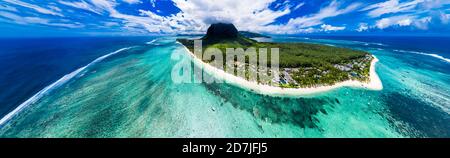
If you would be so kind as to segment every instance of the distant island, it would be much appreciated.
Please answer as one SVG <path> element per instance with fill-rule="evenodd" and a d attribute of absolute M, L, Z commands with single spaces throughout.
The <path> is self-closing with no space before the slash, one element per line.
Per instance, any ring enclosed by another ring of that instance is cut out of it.
<path fill-rule="evenodd" d="M 248 78 L 241 78 L 238 82 L 234 81 L 239 86 L 266 94 L 290 94 L 294 95 L 321 92 L 340 87 L 347 86 L 365 88 L 375 90 L 381 90 L 382 86 L 381 82 L 376 73 L 374 65 L 378 61 L 376 57 L 367 52 L 356 50 L 316 44 L 298 43 L 288 43 L 258 42 L 248 37 L 250 32 L 239 32 L 233 24 L 217 23 L 210 26 L 206 34 L 201 39 L 203 42 L 203 51 L 209 48 L 217 48 L 226 53 L 226 48 L 279 48 L 279 78 L 272 80 L 276 83 L 270 86 L 262 84 L 259 80 L 250 82 Z M 204 69 L 211 68 L 210 61 L 206 61 L 194 55 L 194 40 L 188 39 L 177 39 L 178 42 L 185 46 L 190 53 L 196 60 L 201 60 L 201 65 L 206 65 Z M 233 64 L 239 69 L 247 69 L 250 71 L 260 71 L 257 65 L 249 64 L 246 58 L 245 63 L 237 62 Z M 231 75 L 229 74 L 215 74 L 218 75 Z M 223 68 L 227 69 L 227 63 Z M 220 73 L 227 73 L 223 71 Z"/>
<path fill-rule="evenodd" d="M 269 36 L 253 32 L 247 31 L 239 31 L 239 34 L 245 37 L 250 38 L 272 38 Z"/>

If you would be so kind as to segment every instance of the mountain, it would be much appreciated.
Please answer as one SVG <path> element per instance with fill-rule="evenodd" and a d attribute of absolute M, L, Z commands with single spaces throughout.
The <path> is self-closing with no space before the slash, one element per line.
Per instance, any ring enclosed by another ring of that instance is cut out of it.
<path fill-rule="evenodd" d="M 216 24 L 211 24 L 211 25 L 208 29 L 206 35 L 202 38 L 204 46 L 205 45 L 215 44 L 218 43 L 223 43 L 221 44 L 227 43 L 231 44 L 231 43 L 240 45 L 247 46 L 254 44 L 256 41 L 246 37 L 240 34 L 236 27 L 232 24 L 224 23 L 214 23 Z"/>
<path fill-rule="evenodd" d="M 239 33 L 236 27 L 232 24 L 220 23 L 215 23 L 217 24 L 212 24 L 208 29 L 206 35 L 202 38 L 205 39 L 233 39 L 238 37 L 239 35 Z"/>
<path fill-rule="evenodd" d="M 202 38 L 205 39 L 211 39 L 215 40 L 220 39 L 233 39 L 237 38 L 241 36 L 248 38 L 254 38 L 259 37 L 270 38 L 269 36 L 263 35 L 261 34 L 248 31 L 238 31 L 238 30 L 233 24 L 223 23 L 215 23 L 217 24 L 212 24 L 208 29 L 206 35 Z"/>

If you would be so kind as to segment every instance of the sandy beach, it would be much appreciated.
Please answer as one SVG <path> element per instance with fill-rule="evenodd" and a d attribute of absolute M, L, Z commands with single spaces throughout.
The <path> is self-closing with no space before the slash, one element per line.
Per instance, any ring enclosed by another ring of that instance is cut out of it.
<path fill-rule="evenodd" d="M 370 90 L 382 90 L 383 88 L 382 82 L 376 72 L 375 67 L 376 64 L 379 60 L 373 55 L 374 59 L 371 61 L 370 74 L 370 82 L 367 83 L 355 80 L 349 80 L 337 83 L 333 85 L 326 86 L 322 86 L 307 88 L 283 88 L 260 84 L 246 80 L 240 77 L 235 76 L 215 67 L 212 66 L 204 62 L 198 58 L 188 49 L 180 43 L 178 44 L 182 45 L 191 58 L 195 65 L 203 68 L 203 71 L 214 77 L 222 80 L 227 83 L 261 94 L 275 96 L 290 97 L 311 95 L 314 94 L 325 92 L 339 88 L 344 87 L 360 88 Z"/>

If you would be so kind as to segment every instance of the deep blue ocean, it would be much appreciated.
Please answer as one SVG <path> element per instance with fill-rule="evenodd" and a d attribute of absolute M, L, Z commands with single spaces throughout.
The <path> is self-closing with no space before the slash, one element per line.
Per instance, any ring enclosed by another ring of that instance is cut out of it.
<path fill-rule="evenodd" d="M 0 39 L 0 118 L 11 112 L 28 99 L 51 84 L 100 58 L 113 52 L 117 53 L 88 67 L 73 78 L 41 96 L 16 113 L 0 127 L 0 137 L 450 137 L 450 37 L 338 36 L 306 36 L 298 37 L 276 36 L 270 39 L 257 39 L 261 41 L 315 43 L 363 50 L 372 53 L 379 59 L 376 68 L 384 87 L 383 91 L 373 91 L 350 88 L 342 88 L 314 96 L 295 98 L 282 98 L 260 95 L 226 84 L 174 84 L 170 77 L 171 70 L 177 62 L 171 57 L 175 52 L 184 51 L 183 47 L 175 42 L 175 37 L 87 37 L 7 39 Z"/>
<path fill-rule="evenodd" d="M 114 51 L 120 48 L 131 46 L 138 44 L 143 44 L 149 37 L 82 37 L 70 37 L 62 38 L 0 38 L 0 116 L 4 116 L 20 104 L 48 85 L 54 82 L 63 76 L 91 62 L 96 58 Z"/>
<path fill-rule="evenodd" d="M 384 46 L 385 48 L 389 48 L 401 50 L 412 51 L 416 51 L 428 53 L 438 54 L 447 58 L 450 58 L 450 37 L 429 37 L 423 36 L 419 37 L 403 36 L 386 36 L 388 37 L 380 36 L 310 36 L 310 38 L 319 39 L 341 40 L 354 41 L 366 42 L 373 45 L 382 44 L 379 46 Z"/>

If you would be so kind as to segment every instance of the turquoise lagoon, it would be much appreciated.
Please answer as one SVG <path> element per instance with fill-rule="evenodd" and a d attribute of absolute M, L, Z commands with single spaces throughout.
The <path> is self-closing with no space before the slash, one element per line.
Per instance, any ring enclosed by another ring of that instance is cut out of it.
<path fill-rule="evenodd" d="M 450 137 L 450 65 L 448 57 L 405 49 L 399 49 L 392 45 L 372 42 L 341 39 L 292 37 L 275 37 L 270 41 L 289 42 L 306 42 L 326 44 L 369 51 L 379 58 L 376 69 L 383 83 L 384 89 L 380 91 L 373 91 L 351 88 L 342 88 L 324 93 L 296 98 L 282 97 L 274 97 L 256 94 L 228 84 L 197 84 L 193 83 L 177 84 L 172 81 L 171 74 L 173 67 L 178 61 L 171 58 L 173 53 L 184 52 L 183 47 L 175 42 L 175 38 L 156 38 L 152 43 L 137 43 L 130 49 L 119 52 L 89 66 L 58 86 L 53 87 L 18 111 L 0 127 L 0 137 L 214 137 L 315 137 Z"/>

